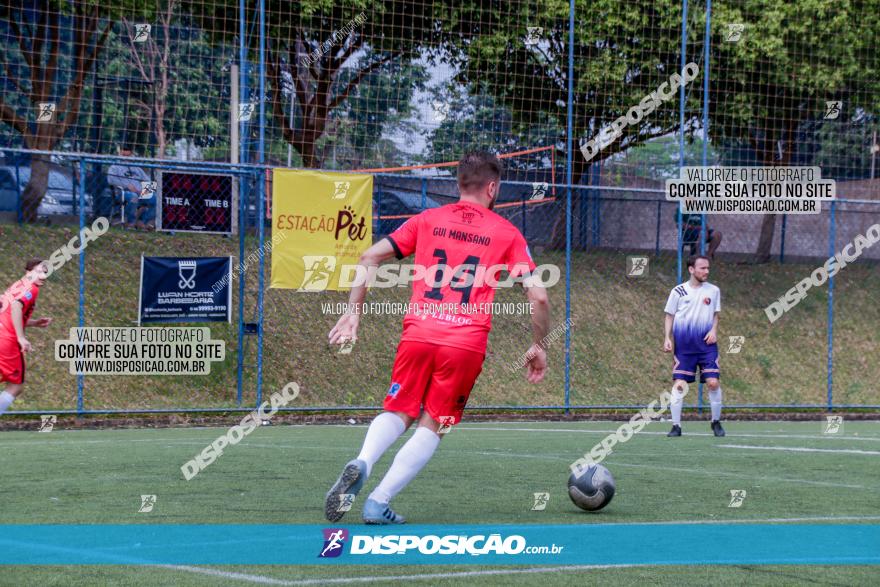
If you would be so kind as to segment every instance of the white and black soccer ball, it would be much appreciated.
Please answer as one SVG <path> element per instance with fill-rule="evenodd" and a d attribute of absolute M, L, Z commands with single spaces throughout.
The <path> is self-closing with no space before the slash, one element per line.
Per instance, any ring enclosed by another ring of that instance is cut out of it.
<path fill-rule="evenodd" d="M 600 464 L 592 464 L 579 477 L 572 473 L 568 480 L 568 493 L 575 505 L 586 511 L 598 511 L 605 507 L 612 499 L 615 493 L 616 487 L 614 479 L 609 470 Z"/>

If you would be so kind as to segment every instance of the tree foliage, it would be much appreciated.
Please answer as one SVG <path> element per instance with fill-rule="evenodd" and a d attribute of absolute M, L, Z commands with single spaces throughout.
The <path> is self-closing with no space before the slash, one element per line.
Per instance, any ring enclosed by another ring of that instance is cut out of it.
<path fill-rule="evenodd" d="M 838 100 L 843 102 L 842 118 L 853 118 L 859 111 L 878 112 L 880 105 L 880 55 L 877 50 L 880 32 L 880 1 L 857 2 L 848 0 L 803 0 L 793 3 L 770 0 L 740 0 L 714 3 L 712 38 L 722 40 L 713 42 L 710 88 L 710 135 L 717 141 L 750 146 L 759 165 L 789 165 L 793 163 L 799 134 L 808 122 L 822 120 L 827 101 Z M 755 259 L 762 263 L 769 259 L 777 217 L 769 214 L 764 217 Z M 727 26 L 733 23 L 746 25 L 738 42 L 724 42 Z"/>

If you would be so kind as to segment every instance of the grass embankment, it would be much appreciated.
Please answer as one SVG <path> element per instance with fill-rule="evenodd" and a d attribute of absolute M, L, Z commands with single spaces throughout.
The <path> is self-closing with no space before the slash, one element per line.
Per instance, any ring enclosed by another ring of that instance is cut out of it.
<path fill-rule="evenodd" d="M 676 284 L 674 257 L 651 258 L 650 275 L 639 280 L 625 277 L 626 251 L 575 253 L 572 259 L 571 400 L 573 404 L 644 403 L 667 387 L 671 358 L 661 352 L 663 309 L 669 290 Z M 823 403 L 826 398 L 826 352 L 827 286 L 812 289 L 805 300 L 772 325 L 762 309 L 814 269 L 817 264 L 755 265 L 725 263 L 723 257 L 712 267 L 711 281 L 721 287 L 723 312 L 720 329 L 722 381 L 727 403 Z M 380 403 L 389 384 L 390 369 L 401 328 L 401 316 L 371 315 L 363 317 L 359 340 L 352 353 L 344 356 L 327 347 L 326 336 L 337 317 L 322 313 L 322 303 L 346 301 L 346 293 L 303 294 L 288 290 L 267 290 L 265 297 L 264 391 L 271 392 L 294 380 L 301 385 L 300 405 L 360 405 Z M 157 256 L 238 255 L 238 240 L 211 235 L 142 233 L 113 229 L 87 248 L 85 321 L 87 326 L 130 326 L 137 317 L 140 254 Z M 857 263 L 842 270 L 835 282 L 835 403 L 880 404 L 880 361 L 875 360 L 880 346 L 878 334 L 880 277 L 877 266 Z M 226 407 L 235 405 L 237 362 L 237 320 L 230 325 L 212 324 L 212 337 L 228 341 L 226 362 L 213 364 L 210 376 L 194 377 L 89 376 L 85 378 L 86 409 L 119 408 Z M 68 373 L 67 364 L 54 361 L 54 340 L 67 337 L 68 329 L 77 325 L 78 259 L 74 259 L 53 275 L 42 291 L 35 316 L 48 315 L 56 319 L 48 329 L 29 331 L 36 351 L 28 357 L 28 387 L 15 409 L 74 409 L 77 379 Z M 508 371 L 527 348 L 531 339 L 528 316 L 497 316 L 490 339 L 489 354 L 472 397 L 471 404 L 562 404 L 564 384 L 564 335 L 548 348 L 552 371 L 540 385 L 528 385 L 521 371 Z M 4 225 L 0 231 L 0 279 L 4 287 L 20 276 L 25 259 L 35 255 L 46 256 L 75 235 L 74 228 Z M 245 402 L 253 402 L 257 337 L 249 337 L 245 374 Z M 246 321 L 254 321 L 258 271 L 254 265 L 247 270 Z M 565 281 L 550 289 L 555 327 L 565 322 Z M 407 302 L 407 291 L 403 289 L 374 289 L 368 300 Z M 518 289 L 498 291 L 497 302 L 523 302 L 526 296 Z M 728 335 L 746 336 L 741 353 L 726 354 Z M 565 265 L 563 254 L 538 254 L 536 262 Z M 256 250 L 256 241 L 249 236 L 244 254 Z M 234 290 L 234 308 L 238 305 L 237 279 Z"/>

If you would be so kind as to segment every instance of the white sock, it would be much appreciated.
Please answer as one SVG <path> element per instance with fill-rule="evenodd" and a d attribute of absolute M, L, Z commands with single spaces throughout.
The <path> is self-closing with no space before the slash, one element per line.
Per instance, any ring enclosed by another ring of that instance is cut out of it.
<path fill-rule="evenodd" d="M 6 391 L 2 391 L 4 392 L 0 392 L 0 416 L 10 407 L 16 397 Z"/>
<path fill-rule="evenodd" d="M 680 425 L 684 394 L 675 387 L 672 392 L 672 398 L 670 404 L 671 417 L 673 425 Z"/>
<path fill-rule="evenodd" d="M 709 396 L 712 419 L 714 421 L 719 421 L 721 416 L 722 404 L 722 393 L 720 385 L 715 391 L 709 391 Z"/>
<path fill-rule="evenodd" d="M 369 498 L 386 504 L 410 483 L 431 458 L 440 442 L 440 437 L 428 428 L 419 427 L 412 436 L 398 452 L 390 468 L 376 489 L 370 494 Z"/>
<path fill-rule="evenodd" d="M 360 453 L 357 458 L 365 462 L 367 466 L 367 476 L 369 476 L 373 466 L 390 446 L 402 435 L 406 428 L 404 422 L 395 414 L 388 412 L 383 412 L 373 420 L 369 427 Z"/>

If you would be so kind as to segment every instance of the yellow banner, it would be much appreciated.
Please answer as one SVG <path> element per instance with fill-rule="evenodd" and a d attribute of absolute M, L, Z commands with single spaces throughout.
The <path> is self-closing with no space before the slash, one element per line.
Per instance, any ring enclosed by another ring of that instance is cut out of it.
<path fill-rule="evenodd" d="M 272 249 L 270 287 L 308 291 L 345 290 L 338 285 L 340 269 L 343 265 L 356 264 L 360 255 L 372 244 L 372 206 L 373 176 L 364 174 L 332 173 L 320 171 L 273 169 L 272 211 L 273 238 L 282 232 L 286 234 Z"/>

